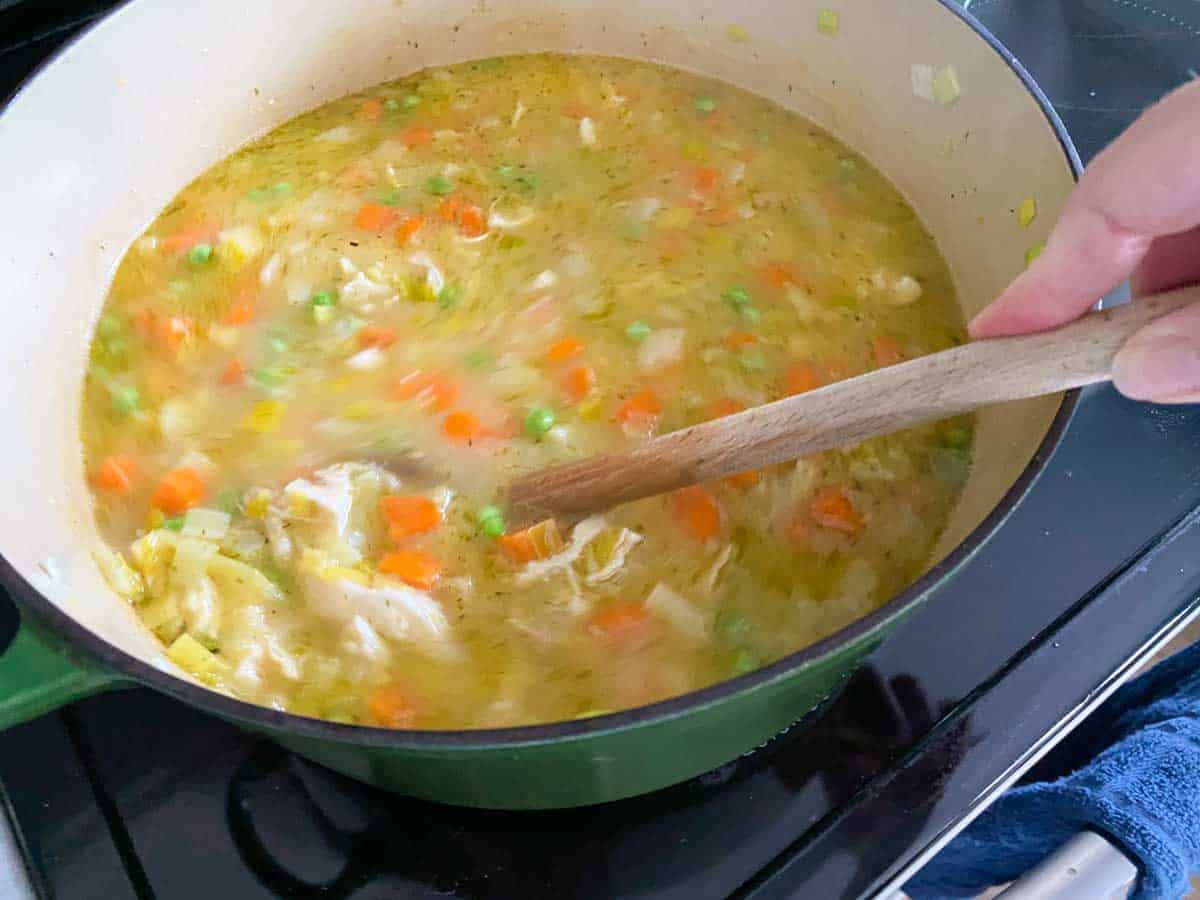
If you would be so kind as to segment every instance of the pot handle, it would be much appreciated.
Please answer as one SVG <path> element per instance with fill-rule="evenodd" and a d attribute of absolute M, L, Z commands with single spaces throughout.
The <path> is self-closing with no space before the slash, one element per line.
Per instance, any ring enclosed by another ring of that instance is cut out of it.
<path fill-rule="evenodd" d="M 123 679 L 113 674 L 92 666 L 75 662 L 42 636 L 36 626 L 30 626 L 27 615 L 23 617 L 13 640 L 0 656 L 0 730 L 5 730 L 77 700 L 123 684 Z"/>

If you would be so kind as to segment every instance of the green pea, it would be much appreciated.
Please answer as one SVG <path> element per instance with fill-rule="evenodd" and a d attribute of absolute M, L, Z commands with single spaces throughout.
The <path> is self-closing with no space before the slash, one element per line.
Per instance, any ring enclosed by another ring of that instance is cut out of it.
<path fill-rule="evenodd" d="M 554 412 L 546 407 L 534 407 L 527 415 L 524 421 L 524 427 L 527 433 L 536 438 L 540 438 L 554 426 L 556 419 Z"/>
<path fill-rule="evenodd" d="M 432 177 L 428 180 L 426 186 L 428 191 L 433 194 L 439 196 L 447 195 L 455 190 L 455 186 L 453 182 L 447 178 L 441 175 Z"/>
<path fill-rule="evenodd" d="M 110 389 L 113 407 L 116 411 L 125 414 L 133 413 L 139 409 L 140 403 L 140 396 L 138 390 L 131 386 L 114 386 Z"/>
<path fill-rule="evenodd" d="M 396 98 L 392 97 L 385 100 L 383 105 L 385 109 L 390 112 L 395 112 L 401 109 L 401 101 Z"/>
<path fill-rule="evenodd" d="M 754 323 L 759 321 L 761 317 L 760 311 L 755 307 L 751 305 L 743 305 L 738 310 L 742 318 L 748 322 Z"/>
<path fill-rule="evenodd" d="M 734 658 L 732 665 L 732 670 L 735 675 L 742 675 L 756 670 L 762 666 L 762 661 L 754 654 L 745 650 L 738 652 Z"/>
<path fill-rule="evenodd" d="M 420 105 L 421 99 L 417 94 L 409 94 L 404 97 L 403 102 L 404 107 L 410 109 L 414 108 Z"/>
<path fill-rule="evenodd" d="M 188 252 L 188 261 L 194 265 L 204 265 L 211 261 L 213 254 L 213 249 L 211 245 L 206 243 L 196 243 Z"/>
<path fill-rule="evenodd" d="M 635 342 L 640 342 L 651 333 L 653 329 L 646 323 L 640 320 L 636 320 L 625 328 L 625 333 L 627 337 Z"/>
<path fill-rule="evenodd" d="M 181 531 L 184 525 L 184 517 L 180 516 L 176 516 L 163 520 L 162 527 L 174 531 Z"/>
<path fill-rule="evenodd" d="M 384 205 L 391 206 L 397 206 L 400 202 L 400 195 L 398 191 L 389 191 L 379 197 L 378 202 Z"/>
<path fill-rule="evenodd" d="M 334 299 L 331 293 L 327 291 L 320 291 L 313 294 L 310 298 L 310 303 L 314 306 L 322 306 L 326 307 L 334 305 Z"/>
<path fill-rule="evenodd" d="M 449 309 L 457 306 L 461 299 L 462 295 L 462 289 L 456 285 L 446 284 L 438 294 L 437 301 L 440 307 L 444 309 Z"/>
<path fill-rule="evenodd" d="M 703 96 L 695 99 L 695 109 L 699 112 L 707 114 L 715 111 L 717 107 L 717 102 L 711 97 Z"/>
<path fill-rule="evenodd" d="M 285 371 L 281 368 L 277 366 L 270 366 L 258 369 L 254 373 L 254 378 L 261 384 L 267 387 L 278 387 L 285 383 L 287 376 Z"/>
<path fill-rule="evenodd" d="M 505 526 L 502 510 L 498 506 L 491 505 L 481 508 L 477 514 L 477 522 L 481 531 L 487 536 L 497 538 L 505 534 Z"/>
<path fill-rule="evenodd" d="M 736 306 L 742 306 L 750 303 L 752 300 L 751 294 L 743 287 L 739 286 L 735 286 L 727 289 L 722 295 L 724 299 Z"/>

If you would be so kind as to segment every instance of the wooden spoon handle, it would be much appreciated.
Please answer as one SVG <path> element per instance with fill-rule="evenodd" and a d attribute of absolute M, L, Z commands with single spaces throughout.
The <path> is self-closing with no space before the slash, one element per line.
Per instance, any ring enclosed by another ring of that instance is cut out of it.
<path fill-rule="evenodd" d="M 755 469 L 959 414 L 989 404 L 1053 393 L 1109 379 L 1114 356 L 1128 337 L 1151 320 L 1200 300 L 1200 287 L 1187 287 L 1088 315 L 1057 329 L 1041 333 L 973 342 L 660 436 L 632 450 L 553 467 L 519 478 L 508 489 L 509 525 L 518 528 L 551 517 L 575 518 L 629 501 Z"/>

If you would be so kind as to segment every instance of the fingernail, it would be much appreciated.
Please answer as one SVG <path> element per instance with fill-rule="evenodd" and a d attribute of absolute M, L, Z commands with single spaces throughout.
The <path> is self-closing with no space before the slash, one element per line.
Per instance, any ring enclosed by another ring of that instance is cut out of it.
<path fill-rule="evenodd" d="M 1178 334 L 1168 334 L 1160 336 L 1134 338 L 1119 351 L 1113 362 L 1113 382 L 1120 391 L 1133 399 L 1171 402 L 1172 399 L 1200 393 L 1200 349 L 1195 340 Z"/>

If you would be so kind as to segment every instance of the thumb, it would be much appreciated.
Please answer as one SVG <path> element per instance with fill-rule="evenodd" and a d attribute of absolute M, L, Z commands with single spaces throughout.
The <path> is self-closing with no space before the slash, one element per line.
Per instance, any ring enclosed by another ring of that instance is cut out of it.
<path fill-rule="evenodd" d="M 1120 391 L 1133 399 L 1169 403 L 1200 402 L 1200 304 L 1195 304 L 1154 321 L 1134 334 L 1115 356 L 1113 367 L 1113 382 Z"/>

